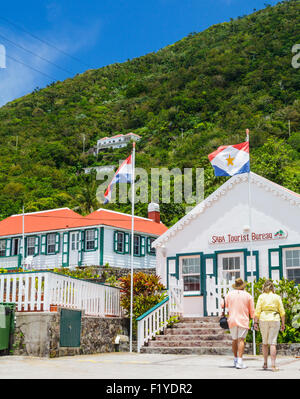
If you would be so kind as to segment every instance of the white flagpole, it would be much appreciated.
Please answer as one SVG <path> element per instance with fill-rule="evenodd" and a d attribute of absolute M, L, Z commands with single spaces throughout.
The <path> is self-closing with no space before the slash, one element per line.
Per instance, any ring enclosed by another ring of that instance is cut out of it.
<path fill-rule="evenodd" d="M 135 192 L 134 188 L 135 180 L 135 142 L 133 142 L 132 163 L 132 182 L 131 186 L 132 190 L 132 194 L 131 198 L 132 204 L 132 214 L 131 235 L 131 283 L 130 288 L 131 286 L 130 299 L 130 352 L 132 352 L 132 340 L 133 310 L 133 272 L 134 250 L 134 212 Z"/>
<path fill-rule="evenodd" d="M 249 167 L 248 178 L 248 198 L 249 218 L 249 231 L 250 239 L 249 243 L 250 255 L 251 278 L 251 291 L 253 299 L 254 301 L 254 285 L 253 264 L 253 250 L 252 229 L 252 213 L 251 198 L 251 194 L 250 173 L 250 169 Z M 255 332 L 254 328 L 253 331 L 253 355 L 256 355 L 255 333 Z M 249 129 L 246 129 L 247 138 L 246 139 L 249 143 L 249 163 L 250 161 L 250 146 L 249 133 Z"/>

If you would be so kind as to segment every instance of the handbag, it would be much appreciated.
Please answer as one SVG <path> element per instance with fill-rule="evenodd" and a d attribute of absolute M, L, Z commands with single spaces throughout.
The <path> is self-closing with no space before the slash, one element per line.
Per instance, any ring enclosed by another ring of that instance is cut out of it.
<path fill-rule="evenodd" d="M 224 302 L 224 310 L 223 310 L 221 318 L 219 320 L 220 327 L 223 329 L 229 329 L 228 320 L 227 322 L 227 317 L 225 315 L 225 299 L 223 296 Z"/>

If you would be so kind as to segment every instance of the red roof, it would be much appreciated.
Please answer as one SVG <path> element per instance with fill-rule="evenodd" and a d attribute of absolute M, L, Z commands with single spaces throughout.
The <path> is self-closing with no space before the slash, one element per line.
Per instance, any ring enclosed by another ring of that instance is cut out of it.
<path fill-rule="evenodd" d="M 124 229 L 131 230 L 131 215 L 126 214 L 103 209 L 100 209 L 85 217 L 86 219 L 90 221 L 94 220 L 94 224 L 98 224 L 110 226 Z M 134 219 L 134 230 L 140 232 L 156 235 L 160 235 L 169 229 L 162 223 L 157 223 L 148 218 L 136 217 Z"/>
<path fill-rule="evenodd" d="M 45 211 L 24 214 L 24 230 L 25 234 L 59 230 L 66 229 L 82 228 L 92 226 L 104 225 L 130 230 L 131 228 L 131 216 L 126 214 L 100 209 L 87 216 L 82 216 L 68 208 L 63 208 Z M 0 222 L 0 237 L 18 235 L 22 235 L 22 214 L 10 216 Z M 158 236 L 165 232 L 168 228 L 161 223 L 156 223 L 150 219 L 135 217 L 135 231 L 154 235 Z"/>

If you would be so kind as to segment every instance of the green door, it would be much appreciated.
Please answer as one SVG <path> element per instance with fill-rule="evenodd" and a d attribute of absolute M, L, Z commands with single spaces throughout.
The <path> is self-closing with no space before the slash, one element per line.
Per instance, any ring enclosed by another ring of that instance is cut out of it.
<path fill-rule="evenodd" d="M 81 311 L 65 309 L 61 309 L 60 326 L 60 347 L 80 347 L 81 327 Z"/>

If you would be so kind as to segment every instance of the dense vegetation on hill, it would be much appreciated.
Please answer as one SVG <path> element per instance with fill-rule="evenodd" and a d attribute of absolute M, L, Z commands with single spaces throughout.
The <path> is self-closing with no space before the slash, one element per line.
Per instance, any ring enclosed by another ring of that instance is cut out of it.
<path fill-rule="evenodd" d="M 292 67 L 292 46 L 300 41 L 300 1 L 290 0 L 243 17 L 213 26 L 201 33 L 193 33 L 178 42 L 151 54 L 122 63 L 87 71 L 63 82 L 56 82 L 43 89 L 39 89 L 0 108 L 0 219 L 21 211 L 24 199 L 26 212 L 68 206 L 84 214 L 99 206 L 94 195 L 98 184 L 93 175 L 87 176 L 82 173 L 82 168 L 95 165 L 115 165 L 130 154 L 130 148 L 103 152 L 97 159 L 83 151 L 83 134 L 85 138 L 85 150 L 94 145 L 99 138 L 132 131 L 143 137 L 137 146 L 136 165 L 149 170 L 151 167 L 205 168 L 205 197 L 213 191 L 227 179 L 216 178 L 206 156 L 220 145 L 235 144 L 245 140 L 245 129 L 250 128 L 251 166 L 253 171 L 295 191 L 300 192 L 300 70 Z M 183 204 L 161 204 L 162 218 L 169 226 L 186 213 Z M 109 205 L 113 209 L 130 212 L 130 203 Z M 137 204 L 137 213 L 146 217 L 147 205 Z"/>

